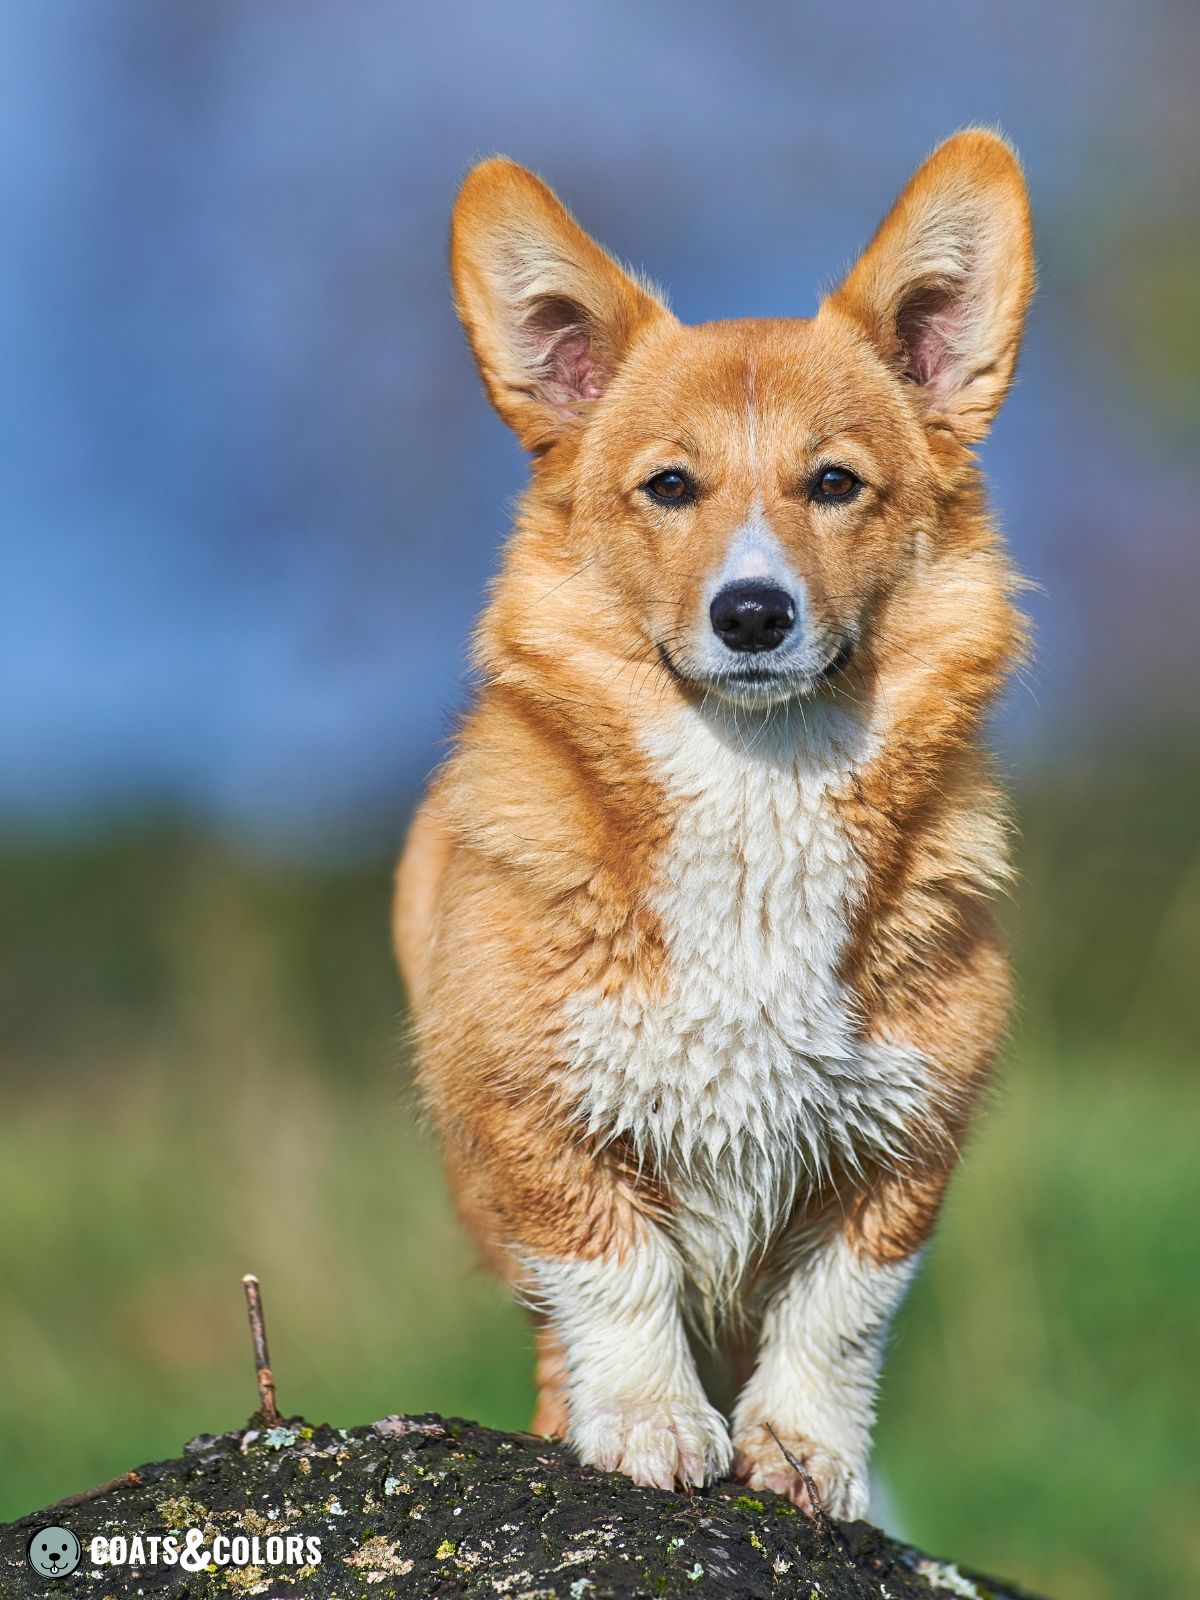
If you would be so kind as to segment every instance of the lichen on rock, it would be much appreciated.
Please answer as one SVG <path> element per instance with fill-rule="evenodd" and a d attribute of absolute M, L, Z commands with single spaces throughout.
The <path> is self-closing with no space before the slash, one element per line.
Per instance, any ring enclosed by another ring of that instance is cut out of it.
<path fill-rule="evenodd" d="M 971 1593 L 981 1600 L 1022 1600 L 1019 1590 L 900 1545 L 866 1523 L 815 1523 L 769 1493 L 746 1494 L 730 1483 L 691 1496 L 637 1487 L 623 1477 L 580 1466 L 561 1446 L 533 1436 L 500 1433 L 466 1422 L 429 1415 L 391 1418 L 354 1430 L 310 1426 L 296 1418 L 279 1427 L 197 1437 L 178 1460 L 149 1464 L 105 1492 L 47 1509 L 0 1528 L 0 1595 L 5 1600 L 47 1600 L 74 1592 L 115 1600 L 135 1595 L 173 1600 L 224 1600 L 251 1595 L 276 1600 L 422 1600 L 504 1596 L 508 1600 L 724 1600 L 810 1600 L 942 1600 Z M 197 1528 L 193 1566 L 147 1560 L 140 1567 L 89 1564 L 93 1538 L 186 1537 Z M 32 1530 L 52 1522 L 67 1526 L 82 1542 L 84 1563 L 70 1580 L 43 1580 L 24 1560 Z M 240 1537 L 245 1561 L 236 1564 L 210 1560 L 214 1540 Z M 271 1561 L 280 1550 L 295 1560 Z"/>

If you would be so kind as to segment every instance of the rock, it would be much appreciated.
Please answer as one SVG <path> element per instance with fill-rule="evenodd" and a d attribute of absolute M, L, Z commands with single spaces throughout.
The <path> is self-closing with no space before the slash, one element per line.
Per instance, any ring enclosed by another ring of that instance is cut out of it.
<path fill-rule="evenodd" d="M 65 1595 L 172 1597 L 177 1600 L 253 1595 L 308 1600 L 506 1596 L 510 1600 L 637 1600 L 661 1597 L 814 1600 L 1030 1600 L 1013 1586 L 971 1574 L 897 1543 L 867 1523 L 812 1523 L 785 1501 L 727 1484 L 693 1496 L 636 1487 L 623 1477 L 580 1467 L 567 1450 L 546 1440 L 430 1415 L 391 1418 L 349 1431 L 301 1421 L 191 1440 L 180 1459 L 146 1465 L 111 1484 L 0 1528 L 0 1593 L 4 1600 L 47 1600 Z M 82 1564 L 71 1578 L 43 1578 L 25 1560 L 32 1532 L 49 1524 L 70 1529 L 82 1545 Z M 125 1565 L 92 1565 L 93 1539 L 124 1540 Z M 183 1558 L 168 1564 L 164 1540 L 174 1538 Z"/>

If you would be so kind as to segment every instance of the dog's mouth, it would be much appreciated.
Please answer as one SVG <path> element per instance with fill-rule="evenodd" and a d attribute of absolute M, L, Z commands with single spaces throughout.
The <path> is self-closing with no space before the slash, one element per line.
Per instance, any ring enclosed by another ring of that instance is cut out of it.
<path fill-rule="evenodd" d="M 834 678 L 848 667 L 855 655 L 856 643 L 848 634 L 843 639 L 833 656 L 820 671 L 818 675 L 820 680 L 827 681 Z"/>
<path fill-rule="evenodd" d="M 783 661 L 773 663 L 766 660 L 750 661 L 743 665 L 716 673 L 691 671 L 660 642 L 655 647 L 665 669 L 681 684 L 744 704 L 769 705 L 810 694 L 823 685 L 833 684 L 850 664 L 856 654 L 856 641 L 849 635 L 843 635 L 824 663 L 814 669 Z"/>

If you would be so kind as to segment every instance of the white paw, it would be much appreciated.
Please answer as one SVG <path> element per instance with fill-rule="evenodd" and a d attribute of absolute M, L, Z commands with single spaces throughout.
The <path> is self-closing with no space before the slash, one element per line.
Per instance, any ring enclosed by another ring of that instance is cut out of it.
<path fill-rule="evenodd" d="M 823 1511 L 838 1520 L 854 1520 L 866 1516 L 869 1497 L 868 1461 L 851 1461 L 781 1427 L 773 1430 L 764 1422 L 739 1427 L 734 1437 L 734 1476 L 749 1487 L 768 1490 L 787 1498 L 811 1516 L 814 1510 L 806 1478 L 815 1486 Z M 803 1471 L 797 1471 L 792 1461 L 799 1463 Z"/>
<path fill-rule="evenodd" d="M 670 1489 L 677 1484 L 698 1487 L 728 1473 L 732 1457 L 732 1448 L 724 1418 L 706 1402 L 668 1399 L 592 1408 L 574 1404 L 569 1438 L 583 1463 L 627 1475 L 640 1485 Z"/>

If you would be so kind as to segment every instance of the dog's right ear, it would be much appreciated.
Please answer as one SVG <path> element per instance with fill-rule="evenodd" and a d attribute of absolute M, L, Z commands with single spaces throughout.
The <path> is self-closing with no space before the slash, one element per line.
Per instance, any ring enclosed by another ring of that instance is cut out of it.
<path fill-rule="evenodd" d="M 1034 277 L 1028 195 L 1019 162 L 1006 140 L 987 129 L 964 129 L 944 142 L 915 173 L 831 304 L 854 318 L 920 402 L 930 425 L 947 428 L 965 443 L 974 444 L 984 436 L 1012 380 Z"/>
<path fill-rule="evenodd" d="M 534 174 L 507 159 L 493 158 L 477 166 L 465 180 L 454 208 L 451 243 L 451 268 L 456 304 L 492 403 L 529 451 L 541 451 L 580 424 L 623 360 L 635 336 L 653 320 L 671 315 L 650 291 L 631 277 L 581 229 L 550 189 Z"/>

